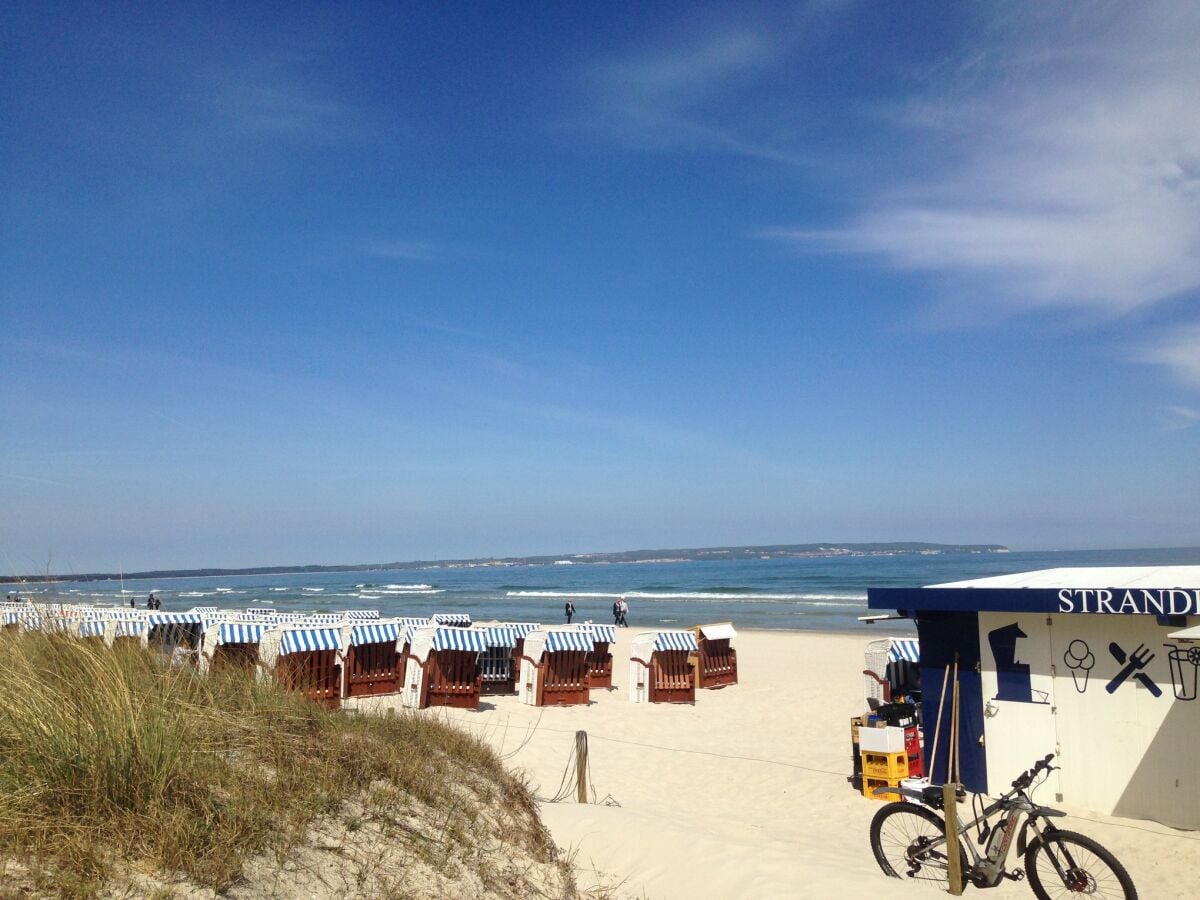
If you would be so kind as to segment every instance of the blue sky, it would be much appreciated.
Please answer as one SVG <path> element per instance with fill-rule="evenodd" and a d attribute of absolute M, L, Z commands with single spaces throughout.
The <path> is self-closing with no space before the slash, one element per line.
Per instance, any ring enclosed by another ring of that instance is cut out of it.
<path fill-rule="evenodd" d="M 1200 545 L 1200 88 L 1200 8 L 1190 3 L 883 4 L 828 1 L 790 4 L 165 4 L 8 3 L 0 13 L 4 73 L 0 85 L 0 327 L 6 359 L 0 390 L 0 565 L 13 572 L 341 562 L 771 542 L 906 540 L 1003 543 L 1018 549 Z"/>

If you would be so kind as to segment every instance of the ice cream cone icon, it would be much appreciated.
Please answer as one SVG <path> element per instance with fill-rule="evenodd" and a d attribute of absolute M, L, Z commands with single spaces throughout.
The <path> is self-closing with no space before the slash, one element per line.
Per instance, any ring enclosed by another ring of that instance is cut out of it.
<path fill-rule="evenodd" d="M 1095 658 L 1086 642 L 1080 639 L 1076 639 L 1071 641 L 1064 655 L 1064 663 L 1071 669 L 1076 689 L 1080 693 L 1085 692 L 1090 672 L 1095 664 Z"/>

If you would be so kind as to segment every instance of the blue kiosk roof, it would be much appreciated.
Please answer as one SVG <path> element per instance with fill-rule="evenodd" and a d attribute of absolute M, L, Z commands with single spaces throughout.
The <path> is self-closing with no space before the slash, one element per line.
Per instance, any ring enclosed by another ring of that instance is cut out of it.
<path fill-rule="evenodd" d="M 1110 567 L 1049 569 L 914 588 L 873 588 L 868 590 L 868 607 L 872 609 L 894 609 L 908 611 L 1002 611 L 1059 614 L 1072 613 L 1142 615 L 1200 615 L 1200 566 L 1166 566 L 1162 567 Z"/>

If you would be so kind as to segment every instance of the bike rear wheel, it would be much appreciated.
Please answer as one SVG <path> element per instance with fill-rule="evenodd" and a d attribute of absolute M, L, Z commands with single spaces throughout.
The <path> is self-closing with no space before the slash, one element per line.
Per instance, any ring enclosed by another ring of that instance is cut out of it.
<path fill-rule="evenodd" d="M 887 876 L 945 886 L 948 881 L 948 861 L 944 821 L 928 808 L 910 803 L 892 803 L 881 808 L 873 818 L 870 833 L 872 850 L 881 869 Z M 964 874 L 964 884 L 968 865 L 965 850 L 960 846 L 960 869 Z"/>
<path fill-rule="evenodd" d="M 1024 860 L 1027 878 L 1034 893 L 1041 900 L 1054 900 L 1084 896 L 1098 900 L 1137 900 L 1136 890 L 1128 873 L 1111 853 L 1091 838 L 1074 832 L 1056 830 L 1034 841 L 1027 849 Z"/>

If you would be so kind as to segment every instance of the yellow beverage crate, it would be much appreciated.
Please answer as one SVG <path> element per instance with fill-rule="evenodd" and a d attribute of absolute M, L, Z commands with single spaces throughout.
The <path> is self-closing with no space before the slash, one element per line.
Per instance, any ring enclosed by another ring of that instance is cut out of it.
<path fill-rule="evenodd" d="M 883 787 L 897 788 L 900 780 L 868 777 L 864 775 L 862 782 L 862 794 L 869 799 L 886 802 L 899 801 L 902 796 L 896 791 L 887 791 L 879 794 L 875 794 L 876 789 Z"/>
<path fill-rule="evenodd" d="M 864 777 L 890 780 L 897 783 L 901 779 L 909 776 L 909 766 L 906 752 L 883 753 L 871 751 L 862 751 L 862 769 Z"/>

